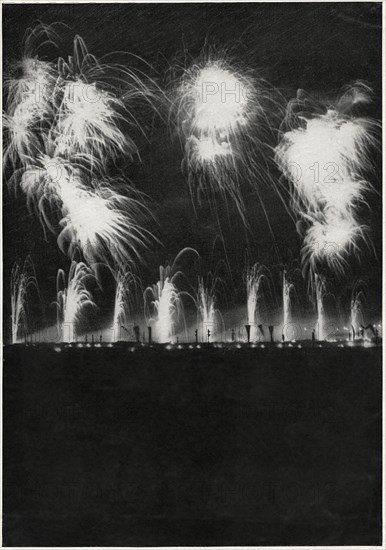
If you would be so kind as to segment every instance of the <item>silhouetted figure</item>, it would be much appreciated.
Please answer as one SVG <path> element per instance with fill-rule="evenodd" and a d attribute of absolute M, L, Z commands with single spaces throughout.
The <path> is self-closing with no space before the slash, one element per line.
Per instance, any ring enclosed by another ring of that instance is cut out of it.
<path fill-rule="evenodd" d="M 312 344 L 314 347 L 315 341 L 315 329 L 312 329 Z"/>
<path fill-rule="evenodd" d="M 197 345 L 198 342 L 198 329 L 195 329 L 195 341 Z"/>
<path fill-rule="evenodd" d="M 271 325 L 267 328 L 269 328 L 270 336 L 270 340 L 272 344 L 274 342 L 273 333 L 274 327 L 275 326 Z"/>
<path fill-rule="evenodd" d="M 140 341 L 140 327 L 138 326 L 134 326 L 133 328 L 135 336 L 137 343 L 141 342 Z"/>
<path fill-rule="evenodd" d="M 152 342 L 152 327 L 149 326 L 148 329 L 148 339 L 150 345 Z"/>
<path fill-rule="evenodd" d="M 285 337 L 283 333 L 282 335 L 282 342 L 286 341 L 285 340 Z"/>
<path fill-rule="evenodd" d="M 235 337 L 235 332 L 233 328 L 232 327 L 231 338 L 232 342 L 234 341 Z"/>
<path fill-rule="evenodd" d="M 207 331 L 208 340 L 208 344 L 209 342 L 211 333 L 209 328 Z"/>
<path fill-rule="evenodd" d="M 247 334 L 247 340 L 249 344 L 250 341 L 250 330 L 251 326 L 250 324 L 246 324 L 245 327 Z"/>
<path fill-rule="evenodd" d="M 102 333 L 100 336 L 100 342 L 102 345 Z"/>

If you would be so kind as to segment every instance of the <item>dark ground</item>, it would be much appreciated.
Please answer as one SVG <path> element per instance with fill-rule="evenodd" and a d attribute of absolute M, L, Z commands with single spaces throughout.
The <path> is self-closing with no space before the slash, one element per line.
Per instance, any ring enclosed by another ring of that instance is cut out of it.
<path fill-rule="evenodd" d="M 381 545 L 382 399 L 381 348 L 287 349 L 162 351 L 149 349 L 130 353 L 125 349 L 74 349 L 57 353 L 51 349 L 35 350 L 21 346 L 5 348 L 4 399 L 3 546 L 247 545 Z"/>

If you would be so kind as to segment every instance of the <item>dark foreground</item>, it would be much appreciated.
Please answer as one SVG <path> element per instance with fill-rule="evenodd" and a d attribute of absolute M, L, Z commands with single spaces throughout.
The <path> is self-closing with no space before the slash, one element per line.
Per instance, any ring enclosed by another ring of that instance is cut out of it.
<path fill-rule="evenodd" d="M 381 348 L 308 349 L 212 349 L 168 351 L 157 349 L 129 350 L 112 348 L 55 350 L 18 347 L 4 348 L 3 546 L 300 545 L 381 545 L 382 374 Z"/>

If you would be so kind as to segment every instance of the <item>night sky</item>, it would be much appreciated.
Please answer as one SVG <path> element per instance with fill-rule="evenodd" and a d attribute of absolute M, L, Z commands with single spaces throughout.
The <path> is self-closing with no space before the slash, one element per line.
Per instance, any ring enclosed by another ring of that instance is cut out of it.
<path fill-rule="evenodd" d="M 141 57 L 153 66 L 152 77 L 162 86 L 166 86 L 174 62 L 182 60 L 184 51 L 188 59 L 197 59 L 205 46 L 227 51 L 234 59 L 256 71 L 280 91 L 287 101 L 294 97 L 298 88 L 335 98 L 343 86 L 358 79 L 367 81 L 374 89 L 374 103 L 365 111 L 368 116 L 381 118 L 381 3 L 239 4 L 179 4 L 7 5 L 3 6 L 3 48 L 5 64 L 19 57 L 24 31 L 38 19 L 48 24 L 59 21 L 64 23 L 58 55 L 67 57 L 71 52 L 73 36 L 78 34 L 83 37 L 90 52 L 98 57 L 116 50 L 126 50 Z M 121 169 L 134 186 L 148 195 L 152 211 L 157 221 L 148 221 L 148 227 L 160 241 L 144 253 L 144 265 L 137 267 L 144 286 L 157 282 L 159 265 L 171 260 L 185 246 L 195 247 L 202 257 L 200 264 L 190 256 L 180 264 L 193 285 L 198 272 L 204 274 L 215 269 L 219 260 L 226 259 L 230 268 L 221 272 L 227 290 L 220 300 L 222 307 L 238 307 L 245 301 L 243 272 L 247 263 L 262 262 L 270 268 L 279 294 L 280 270 L 284 265 L 295 265 L 299 257 L 301 239 L 292 220 L 274 189 L 263 183 L 259 191 L 272 227 L 272 236 L 258 198 L 247 185 L 244 190 L 249 229 L 245 229 L 234 206 L 218 200 L 217 220 L 207 204 L 193 210 L 186 179 L 181 170 L 183 148 L 175 132 L 160 119 L 144 111 L 137 116 L 146 130 L 146 139 L 138 133 L 133 136 L 139 148 L 141 159 L 131 163 L 122 160 Z M 4 186 L 4 285 L 5 319 L 9 318 L 9 276 L 14 260 L 22 262 L 29 253 L 35 266 L 40 286 L 44 323 L 55 318 L 55 308 L 49 305 L 56 299 L 55 281 L 58 268 L 67 269 L 71 261 L 58 250 L 55 235 L 45 234 L 35 213 L 29 213 L 21 189 L 16 196 Z M 374 170 L 371 181 L 377 192 L 368 197 L 370 208 L 363 208 L 362 221 L 370 225 L 374 249 L 364 250 L 360 263 L 355 257 L 346 276 L 339 282 L 326 273 L 332 291 L 348 306 L 350 293 L 355 280 L 362 279 L 368 283 L 369 316 L 381 314 L 381 158 L 374 155 Z M 95 290 L 100 311 L 112 312 L 112 279 L 103 273 L 104 292 Z M 272 166 L 272 177 L 279 179 L 280 172 Z"/>

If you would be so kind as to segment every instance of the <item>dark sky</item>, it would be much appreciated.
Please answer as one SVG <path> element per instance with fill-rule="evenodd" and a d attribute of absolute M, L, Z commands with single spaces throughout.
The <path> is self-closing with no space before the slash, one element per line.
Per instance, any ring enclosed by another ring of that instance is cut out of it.
<path fill-rule="evenodd" d="M 381 118 L 381 3 L 195 4 L 171 4 L 72 4 L 3 5 L 3 50 L 5 63 L 18 57 L 24 32 L 37 19 L 45 23 L 64 22 L 70 29 L 63 27 L 59 56 L 71 55 L 71 40 L 76 33 L 83 37 L 90 51 L 98 57 L 115 50 L 126 50 L 142 57 L 154 67 L 153 76 L 163 86 L 167 70 L 183 50 L 192 58 L 199 56 L 205 44 L 226 51 L 245 65 L 255 70 L 279 90 L 288 101 L 295 96 L 297 89 L 336 96 L 342 86 L 359 79 L 368 81 L 374 89 L 374 103 L 368 114 Z M 260 192 L 272 226 L 272 237 L 257 196 L 246 193 L 250 231 L 246 231 L 231 204 L 225 213 L 220 201 L 220 229 L 207 206 L 193 211 L 185 178 L 181 172 L 182 148 L 178 140 L 160 119 L 155 119 L 147 135 L 148 141 L 138 137 L 142 162 L 124 167 L 136 187 L 149 195 L 158 224 L 149 227 L 163 244 L 153 246 L 146 255 L 146 264 L 139 269 L 145 286 L 156 281 L 158 266 L 187 246 L 195 247 L 203 257 L 202 270 L 213 269 L 226 248 L 232 272 L 227 281 L 231 297 L 230 302 L 235 304 L 243 302 L 242 272 L 247 259 L 268 264 L 277 279 L 280 265 L 287 264 L 299 257 L 301 240 L 291 219 L 273 189 L 263 185 Z M 55 300 L 55 278 L 58 267 L 67 268 L 70 262 L 57 248 L 54 235 L 48 235 L 46 240 L 36 215 L 28 213 L 21 190 L 16 198 L 4 188 L 4 275 L 5 311 L 8 315 L 8 275 L 15 260 L 21 260 L 30 252 L 36 268 L 42 292 L 42 300 L 47 304 Z M 365 251 L 361 265 L 355 260 L 344 284 L 349 288 L 342 293 L 347 297 L 350 286 L 356 278 L 366 279 L 372 291 L 371 302 L 380 304 L 381 280 L 381 197 L 374 195 L 369 198 L 371 210 L 364 211 L 364 222 L 370 223 L 378 261 L 372 252 Z M 371 182 L 381 191 L 379 167 Z M 106 309 L 112 301 L 104 296 Z M 222 233 L 223 245 L 217 236 Z"/>

